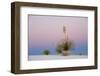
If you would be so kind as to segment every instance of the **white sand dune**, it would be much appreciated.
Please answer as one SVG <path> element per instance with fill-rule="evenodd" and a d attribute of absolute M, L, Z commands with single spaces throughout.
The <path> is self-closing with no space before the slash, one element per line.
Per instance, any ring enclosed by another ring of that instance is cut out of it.
<path fill-rule="evenodd" d="M 66 56 L 58 55 L 32 55 L 30 56 L 29 56 L 28 60 L 49 60 L 62 59 L 77 59 L 84 58 L 88 58 L 88 56 L 86 55 L 70 55 Z"/>

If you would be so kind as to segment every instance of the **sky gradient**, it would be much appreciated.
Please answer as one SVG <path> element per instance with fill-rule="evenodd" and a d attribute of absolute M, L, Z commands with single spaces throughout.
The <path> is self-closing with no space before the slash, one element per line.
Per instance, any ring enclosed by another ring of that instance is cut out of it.
<path fill-rule="evenodd" d="M 86 17 L 73 17 L 69 16 L 71 17 L 65 16 L 50 16 L 34 15 L 29 15 L 28 18 L 29 19 L 28 26 L 28 54 L 31 55 L 40 55 L 44 53 L 42 52 L 46 49 L 49 49 L 51 53 L 52 54 L 56 54 L 55 47 L 56 49 L 57 43 L 58 43 L 64 39 L 63 26 L 66 26 L 68 37 L 72 42 L 73 40 L 74 46 L 71 50 L 72 54 L 81 54 L 79 53 L 86 54 L 87 56 L 88 44 L 88 18 Z"/>

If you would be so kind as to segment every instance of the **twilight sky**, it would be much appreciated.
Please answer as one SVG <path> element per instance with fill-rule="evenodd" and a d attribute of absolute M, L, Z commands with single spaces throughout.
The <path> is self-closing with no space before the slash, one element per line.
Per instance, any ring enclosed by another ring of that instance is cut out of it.
<path fill-rule="evenodd" d="M 66 26 L 68 37 L 69 39 L 73 41 L 74 45 L 74 48 L 70 49 L 72 50 L 72 54 L 78 54 L 82 53 L 83 54 L 87 54 L 88 46 L 88 19 L 87 17 L 75 17 L 75 16 L 73 17 L 69 16 L 71 17 L 65 16 L 51 16 L 35 15 L 29 15 L 28 18 L 29 16 L 28 29 L 28 54 L 31 55 L 40 55 L 44 53 L 42 52 L 46 49 L 49 49 L 51 53 L 52 54 L 56 54 L 55 48 L 58 42 L 62 41 L 64 39 L 63 26 L 63 25 Z"/>

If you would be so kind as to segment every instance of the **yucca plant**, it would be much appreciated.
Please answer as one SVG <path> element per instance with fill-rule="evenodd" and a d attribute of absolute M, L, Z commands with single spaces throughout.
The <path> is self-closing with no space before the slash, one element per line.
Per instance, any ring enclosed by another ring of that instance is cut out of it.
<path fill-rule="evenodd" d="M 69 55 L 70 50 L 73 46 L 72 42 L 70 41 L 64 41 L 66 42 L 62 43 L 62 55 L 64 56 Z"/>
<path fill-rule="evenodd" d="M 57 48 L 56 49 L 57 53 L 62 53 L 64 55 L 68 55 L 69 48 L 70 50 L 73 46 L 72 42 L 68 39 L 68 32 L 65 26 L 63 26 L 64 39 L 60 44 L 57 44 Z"/>
<path fill-rule="evenodd" d="M 66 42 L 62 43 L 62 49 L 67 51 L 67 50 L 71 49 L 73 45 L 71 41 L 64 41 Z"/>
<path fill-rule="evenodd" d="M 61 53 L 61 50 L 66 50 L 67 51 L 73 47 L 73 45 L 71 41 L 67 41 L 63 42 L 57 45 L 56 51 L 59 53 Z"/>

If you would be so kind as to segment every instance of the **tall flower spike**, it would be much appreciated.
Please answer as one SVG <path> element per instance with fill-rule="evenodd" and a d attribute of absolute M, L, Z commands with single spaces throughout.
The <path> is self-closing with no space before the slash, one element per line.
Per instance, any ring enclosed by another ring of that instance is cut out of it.
<path fill-rule="evenodd" d="M 66 28 L 67 27 L 63 26 L 63 32 L 66 33 Z"/>
<path fill-rule="evenodd" d="M 68 41 L 67 40 L 66 29 L 66 28 L 67 27 L 63 26 L 63 30 L 65 38 L 64 42 Z"/>

